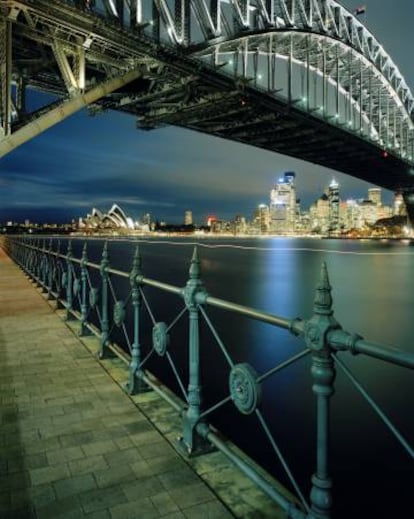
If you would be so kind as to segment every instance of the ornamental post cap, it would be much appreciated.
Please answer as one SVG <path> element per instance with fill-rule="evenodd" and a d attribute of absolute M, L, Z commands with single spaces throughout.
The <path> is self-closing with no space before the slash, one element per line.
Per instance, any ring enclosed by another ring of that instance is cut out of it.
<path fill-rule="evenodd" d="M 329 281 L 329 277 L 326 262 L 322 262 L 320 273 L 319 282 L 317 287 L 314 301 L 314 305 L 315 313 L 332 314 L 332 307 L 331 286 Z"/>
<path fill-rule="evenodd" d="M 198 248 L 196 245 L 193 250 L 193 253 L 190 266 L 189 273 L 191 279 L 198 279 L 200 276 L 200 264 L 199 259 Z"/>
<path fill-rule="evenodd" d="M 135 248 L 133 260 L 133 270 L 135 270 L 140 271 L 142 262 L 141 257 L 139 245 L 138 244 Z"/>
<path fill-rule="evenodd" d="M 106 239 L 103 246 L 102 255 L 102 259 L 108 259 L 108 243 Z"/>

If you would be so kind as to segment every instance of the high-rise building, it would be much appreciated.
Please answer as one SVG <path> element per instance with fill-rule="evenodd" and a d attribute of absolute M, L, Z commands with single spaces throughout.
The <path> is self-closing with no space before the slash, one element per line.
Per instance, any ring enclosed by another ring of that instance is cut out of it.
<path fill-rule="evenodd" d="M 406 208 L 402 193 L 398 192 L 394 194 L 393 213 L 396 216 L 406 216 L 407 212 L 406 213 Z"/>
<path fill-rule="evenodd" d="M 185 216 L 184 221 L 185 225 L 193 225 L 193 217 L 192 212 L 191 210 L 187 210 L 186 212 L 185 210 Z"/>
<path fill-rule="evenodd" d="M 283 177 L 279 178 L 275 186 L 271 191 L 270 198 L 270 228 L 271 232 L 282 233 L 289 233 L 294 232 L 295 228 L 296 210 L 296 199 L 295 172 L 286 172 Z"/>
<path fill-rule="evenodd" d="M 368 189 L 368 199 L 373 203 L 378 206 L 382 206 L 381 189 L 376 187 L 372 188 Z"/>
<path fill-rule="evenodd" d="M 253 224 L 256 229 L 260 234 L 264 234 L 269 232 L 270 224 L 270 216 L 269 207 L 265 204 L 260 204 L 255 211 L 253 217 Z"/>
<path fill-rule="evenodd" d="M 329 187 L 328 191 L 329 211 L 329 228 L 330 232 L 334 233 L 338 233 L 340 228 L 339 221 L 339 205 L 340 201 L 339 196 L 339 184 L 333 179 Z"/>

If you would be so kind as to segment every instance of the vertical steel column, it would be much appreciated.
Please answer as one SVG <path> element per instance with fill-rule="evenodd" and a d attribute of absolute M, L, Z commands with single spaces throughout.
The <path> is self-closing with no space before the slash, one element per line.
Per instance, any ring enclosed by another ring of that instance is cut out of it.
<path fill-rule="evenodd" d="M 0 80 L 1 84 L 0 93 L 0 110 L 1 128 L 4 136 L 10 135 L 11 131 L 11 103 L 12 99 L 11 94 L 12 58 L 12 24 L 5 18 L 0 18 Z"/>
<path fill-rule="evenodd" d="M 368 103 L 369 101 L 369 106 L 368 110 L 369 114 L 369 138 L 372 139 L 373 131 L 373 104 L 372 100 L 373 96 L 372 85 L 372 71 L 370 68 L 369 75 L 368 84 L 369 98 Z"/>
<path fill-rule="evenodd" d="M 269 36 L 267 43 L 267 89 L 269 93 L 272 89 L 271 85 L 272 71 L 272 61 L 273 57 L 272 52 L 272 36 Z"/>
<path fill-rule="evenodd" d="M 107 246 L 107 242 L 105 242 L 100 265 L 101 281 L 102 286 L 101 309 L 101 328 L 100 347 L 98 355 L 101 360 L 110 356 L 107 348 L 109 337 L 109 302 L 108 298 L 109 286 L 109 275 L 108 271 L 109 267 L 109 258 Z"/>
<path fill-rule="evenodd" d="M 121 27 L 123 27 L 124 23 L 124 0 L 116 0 L 116 9 L 118 17 Z"/>
<path fill-rule="evenodd" d="M 307 35 L 306 40 L 306 109 L 308 113 L 310 109 L 310 37 L 311 36 Z"/>
<path fill-rule="evenodd" d="M 132 350 L 131 353 L 131 360 L 129 368 L 129 380 L 126 386 L 126 389 L 129 394 L 134 394 L 141 393 L 149 389 L 147 385 L 142 381 L 143 372 L 141 368 L 141 360 L 140 327 L 140 317 L 142 302 L 142 297 L 140 291 L 140 286 L 142 278 L 141 262 L 141 258 L 138 245 L 134 254 L 132 269 L 130 275 L 130 283 L 132 291 L 132 301 L 134 325 Z"/>
<path fill-rule="evenodd" d="M 363 132 L 363 125 L 362 127 L 363 119 L 363 74 L 362 61 L 360 60 L 360 71 L 359 97 L 360 112 L 359 117 L 359 133 L 362 134 Z"/>
<path fill-rule="evenodd" d="M 333 382 L 335 377 L 335 373 L 331 349 L 327 339 L 328 331 L 341 328 L 333 316 L 331 290 L 326 265 L 323 263 L 314 301 L 314 313 L 312 317 L 305 325 L 305 342 L 312 352 L 312 366 L 311 370 L 313 381 L 312 389 L 316 396 L 317 416 L 316 473 L 312 476 L 311 503 L 311 519 L 329 519 L 331 515 L 332 497 L 331 493 L 332 483 L 329 473 L 328 466 L 329 440 L 329 401 L 334 392 Z"/>
<path fill-rule="evenodd" d="M 159 11 L 157 7 L 157 3 L 153 0 L 152 1 L 152 35 L 153 39 L 158 42 L 160 41 L 160 16 Z"/>
<path fill-rule="evenodd" d="M 199 454 L 211 449 L 210 443 L 197 434 L 196 425 L 198 424 L 201 412 L 202 392 L 200 377 L 199 340 L 199 305 L 206 301 L 207 293 L 202 284 L 200 277 L 200 270 L 197 246 L 194 250 L 189 271 L 189 279 L 186 285 L 182 292 L 185 303 L 189 313 L 189 374 L 188 397 L 188 408 L 186 413 L 183 417 L 183 436 L 180 440 L 179 445 L 180 449 L 188 456 L 195 454 Z"/>
<path fill-rule="evenodd" d="M 88 308 L 87 299 L 87 287 L 88 279 L 87 264 L 88 260 L 87 253 L 87 242 L 85 241 L 83 248 L 81 261 L 80 265 L 81 271 L 81 320 L 79 332 L 79 336 L 89 335 L 90 333 L 87 327 Z"/>
<path fill-rule="evenodd" d="M 325 118 L 327 114 L 327 91 L 326 64 L 326 52 L 325 48 L 323 48 L 322 53 L 322 65 L 323 69 L 322 86 L 322 109 L 323 117 Z"/>
<path fill-rule="evenodd" d="M 253 55 L 253 67 L 254 81 L 254 85 L 257 86 L 258 74 L 258 50 L 256 50 L 256 51 Z"/>
<path fill-rule="evenodd" d="M 351 48 L 348 55 L 348 81 L 349 85 L 348 90 L 348 126 L 353 129 L 354 123 L 353 108 L 352 104 L 353 86 L 353 76 L 352 72 L 353 68 L 353 51 Z"/>
<path fill-rule="evenodd" d="M 73 291 L 72 293 L 73 288 L 72 253 L 72 243 L 69 239 L 67 251 L 67 262 L 66 260 L 67 268 L 66 291 L 66 320 L 70 320 L 73 319 L 72 311 L 73 305 Z"/>
<path fill-rule="evenodd" d="M 243 42 L 242 49 L 243 53 L 242 60 L 242 74 L 243 78 L 247 78 L 248 62 L 248 39 L 246 38 Z"/>
<path fill-rule="evenodd" d="M 142 23 L 142 0 L 131 0 L 130 5 L 130 15 L 129 24 L 132 29 L 138 26 Z"/>
<path fill-rule="evenodd" d="M 378 129 L 379 141 L 383 140 L 382 139 L 382 101 L 381 90 L 381 86 L 379 86 L 378 89 Z"/>
<path fill-rule="evenodd" d="M 393 108 L 393 115 L 392 113 L 393 119 L 393 146 L 394 150 L 396 149 L 397 145 L 397 134 L 396 115 L 396 106 L 394 103 Z"/>
<path fill-rule="evenodd" d="M 288 106 L 290 107 L 292 103 L 292 65 L 293 43 L 293 37 L 291 33 L 290 35 L 289 55 L 287 64 L 288 68 L 288 99 Z"/>
<path fill-rule="evenodd" d="M 336 112 L 335 117 L 337 121 L 338 123 L 340 119 L 340 105 L 339 86 L 340 82 L 339 71 L 339 58 L 338 43 L 336 46 Z"/>
<path fill-rule="evenodd" d="M 390 121 L 390 111 L 389 102 L 389 98 L 387 95 L 386 114 L 386 138 L 385 147 L 388 148 L 389 146 L 389 139 Z"/>

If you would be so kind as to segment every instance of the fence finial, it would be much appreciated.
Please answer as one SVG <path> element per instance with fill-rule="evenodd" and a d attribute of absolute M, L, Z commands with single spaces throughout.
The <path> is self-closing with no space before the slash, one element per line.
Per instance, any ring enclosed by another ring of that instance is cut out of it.
<path fill-rule="evenodd" d="M 139 246 L 138 244 L 135 248 L 133 260 L 133 263 L 132 270 L 137 272 L 137 274 L 141 272 L 142 260 L 140 252 Z"/>
<path fill-rule="evenodd" d="M 326 262 L 323 262 L 321 266 L 320 276 L 318 285 L 316 291 L 314 302 L 314 312 L 319 315 L 333 315 L 332 305 L 331 286 L 329 280 L 328 272 Z"/>
<path fill-rule="evenodd" d="M 189 275 L 190 279 L 199 279 L 200 277 L 200 264 L 198 251 L 198 247 L 196 245 L 193 250 L 193 254 L 189 271 Z"/>

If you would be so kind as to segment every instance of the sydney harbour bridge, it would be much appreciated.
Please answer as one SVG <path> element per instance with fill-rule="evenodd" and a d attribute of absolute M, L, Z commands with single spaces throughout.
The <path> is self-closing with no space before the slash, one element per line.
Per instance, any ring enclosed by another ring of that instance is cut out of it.
<path fill-rule="evenodd" d="M 92 114 L 116 109 L 135 116 L 138 127 L 149 130 L 166 125 L 176 125 L 288 155 L 343 172 L 385 188 L 403 193 L 412 222 L 414 218 L 414 97 L 397 66 L 377 39 L 355 16 L 333 0 L 92 0 L 70 1 L 30 0 L 0 0 L 0 61 L 1 79 L 0 120 L 0 157 L 85 106 Z M 26 98 L 33 89 L 47 93 L 48 104 L 30 114 Z"/>

